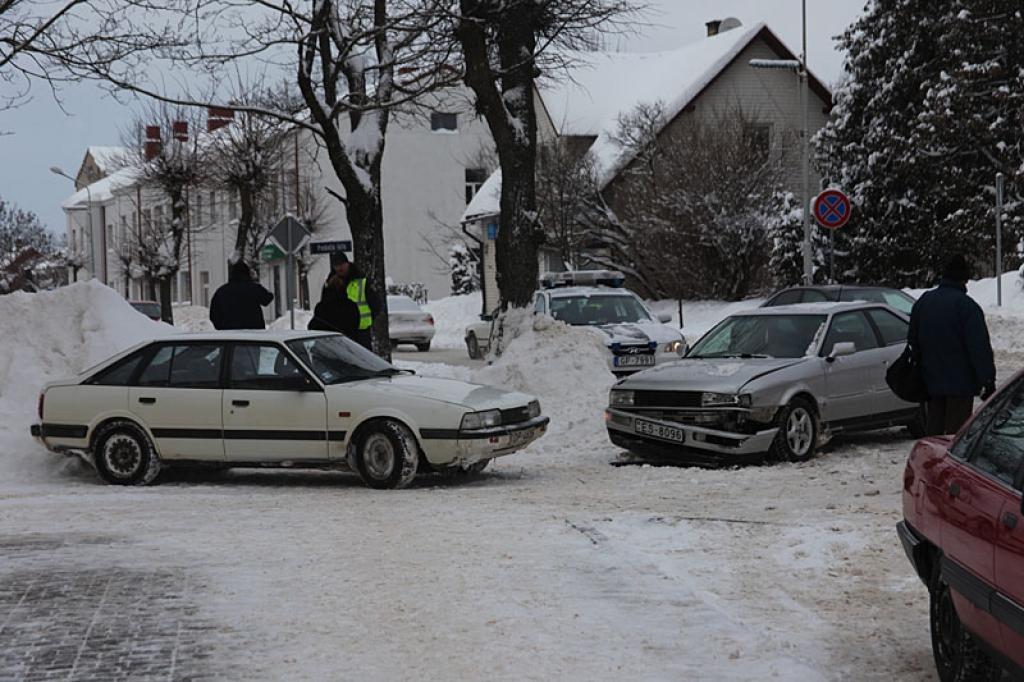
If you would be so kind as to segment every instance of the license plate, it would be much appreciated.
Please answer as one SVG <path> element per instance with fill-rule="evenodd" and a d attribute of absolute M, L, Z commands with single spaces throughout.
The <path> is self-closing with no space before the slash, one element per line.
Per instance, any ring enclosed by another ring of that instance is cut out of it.
<path fill-rule="evenodd" d="M 638 434 L 678 443 L 684 442 L 685 438 L 685 434 L 683 430 L 679 428 L 666 425 L 641 419 L 634 419 L 634 431 Z"/>
<path fill-rule="evenodd" d="M 655 357 L 652 355 L 628 355 L 626 356 L 618 356 L 614 358 L 614 365 L 618 367 L 649 367 L 655 365 Z"/>
<path fill-rule="evenodd" d="M 521 446 L 535 439 L 538 429 L 536 428 L 532 428 L 526 430 L 513 432 L 509 434 L 509 440 L 508 447 L 514 447 Z"/>

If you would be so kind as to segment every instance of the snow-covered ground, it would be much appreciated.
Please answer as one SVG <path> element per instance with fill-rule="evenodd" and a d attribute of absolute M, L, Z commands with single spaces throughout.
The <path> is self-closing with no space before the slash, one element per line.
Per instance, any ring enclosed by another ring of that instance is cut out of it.
<path fill-rule="evenodd" d="M 426 476 L 405 491 L 372 492 L 347 473 L 245 470 L 169 476 L 161 485 L 136 490 L 103 486 L 87 467 L 40 450 L 28 437 L 39 382 L 76 370 L 165 327 L 145 320 L 99 284 L 84 284 L 49 294 L 0 296 L 1 340 L 9 351 L 0 368 L 0 678 L 23 677 L 30 666 L 62 671 L 117 670 L 175 678 L 318 679 L 857 680 L 932 680 L 935 675 L 929 647 L 926 596 L 896 539 L 903 463 L 911 441 L 896 430 L 838 440 L 811 463 L 718 470 L 609 465 L 621 455 L 605 438 L 600 413 L 611 378 L 604 370 L 603 350 L 588 332 L 546 323 L 525 329 L 504 357 L 489 367 L 457 367 L 420 362 L 403 363 L 425 373 L 504 384 L 536 393 L 553 421 L 549 434 L 525 451 L 498 461 L 479 478 L 458 481 Z M 709 327 L 732 307 L 710 303 L 684 306 L 684 331 Z M 998 353 L 1001 378 L 1020 365 L 1024 356 L 1005 348 Z M 1012 313 L 991 320 L 994 338 L 1020 318 Z M 443 319 L 436 310 L 440 335 L 462 324 L 457 311 Z"/>

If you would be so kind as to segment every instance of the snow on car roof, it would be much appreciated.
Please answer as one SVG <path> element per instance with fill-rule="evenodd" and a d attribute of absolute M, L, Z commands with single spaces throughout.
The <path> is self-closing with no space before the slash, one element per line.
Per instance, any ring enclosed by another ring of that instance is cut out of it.
<path fill-rule="evenodd" d="M 635 296 L 635 294 L 627 289 L 610 287 L 586 287 L 579 286 L 575 287 L 563 287 L 544 290 L 553 297 L 583 296 L 596 295 L 610 295 Z"/>

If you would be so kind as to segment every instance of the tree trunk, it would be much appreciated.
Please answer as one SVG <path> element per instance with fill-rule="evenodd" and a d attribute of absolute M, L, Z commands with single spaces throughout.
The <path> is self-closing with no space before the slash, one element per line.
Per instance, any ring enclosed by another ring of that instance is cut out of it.
<path fill-rule="evenodd" d="M 496 266 L 497 283 L 504 308 L 520 308 L 530 306 L 537 285 L 538 275 L 538 247 L 541 240 L 535 216 L 535 186 L 533 168 L 535 156 L 530 150 L 530 145 L 521 145 L 503 156 L 502 163 L 501 221 L 496 240 Z"/>
<path fill-rule="evenodd" d="M 171 281 L 170 277 L 161 277 L 159 280 L 159 292 L 161 308 L 161 319 L 168 324 L 173 325 L 173 315 L 171 295 Z"/>
<path fill-rule="evenodd" d="M 232 258 L 244 259 L 244 254 L 248 238 L 252 228 L 254 213 L 254 208 L 253 193 L 247 188 L 239 188 L 239 195 L 240 211 L 234 249 L 235 253 Z"/>
<path fill-rule="evenodd" d="M 368 290 L 378 294 L 383 308 L 378 311 L 372 330 L 374 352 L 381 356 L 390 360 L 391 352 L 388 320 L 383 232 L 383 218 L 382 205 L 379 195 L 373 195 L 367 192 L 349 192 L 346 207 L 346 216 L 353 237 L 354 261 L 366 274 Z"/>

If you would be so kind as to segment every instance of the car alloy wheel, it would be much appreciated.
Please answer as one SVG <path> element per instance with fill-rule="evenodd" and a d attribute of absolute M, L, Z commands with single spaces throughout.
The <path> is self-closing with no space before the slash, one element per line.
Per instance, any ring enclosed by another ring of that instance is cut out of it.
<path fill-rule="evenodd" d="M 394 448 L 387 436 L 379 433 L 369 435 L 364 445 L 364 460 L 367 473 L 376 480 L 385 480 L 392 474 L 396 461 Z"/>
<path fill-rule="evenodd" d="M 804 458 L 813 446 L 814 434 L 813 417 L 805 407 L 798 406 L 790 411 L 786 424 L 786 437 L 791 453 L 798 458 Z"/>
<path fill-rule="evenodd" d="M 114 476 L 121 479 L 129 479 L 136 475 L 143 462 L 142 449 L 134 438 L 126 434 L 115 434 L 105 441 L 101 455 L 104 459 L 104 463 L 108 471 Z"/>

